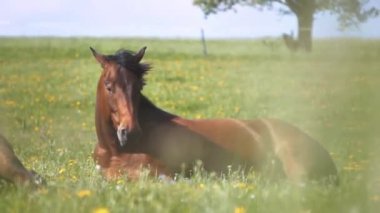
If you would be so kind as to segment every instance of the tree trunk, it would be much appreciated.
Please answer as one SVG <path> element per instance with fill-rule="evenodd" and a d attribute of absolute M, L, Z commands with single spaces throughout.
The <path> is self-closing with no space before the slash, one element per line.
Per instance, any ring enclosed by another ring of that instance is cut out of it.
<path fill-rule="evenodd" d="M 302 49 L 308 52 L 311 52 L 312 48 L 312 37 L 313 17 L 314 11 L 310 10 L 304 10 L 299 13 L 296 14 L 298 22 L 298 48 L 302 50 Z"/>

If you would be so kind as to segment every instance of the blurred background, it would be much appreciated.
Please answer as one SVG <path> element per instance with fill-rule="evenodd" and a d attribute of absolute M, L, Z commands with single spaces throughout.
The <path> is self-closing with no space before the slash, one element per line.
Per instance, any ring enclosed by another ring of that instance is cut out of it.
<path fill-rule="evenodd" d="M 235 4 L 233 9 L 210 15 L 206 18 L 200 6 L 193 3 L 206 2 L 219 2 L 221 1 L 163 0 L 159 1 L 151 0 L 128 1 L 124 0 L 110 0 L 106 2 L 99 0 L 37 0 L 33 1 L 23 0 L 2 0 L 0 10 L 0 36 L 79 36 L 144 37 L 167 38 L 200 38 L 200 28 L 203 28 L 207 38 L 250 38 L 277 37 L 284 33 L 297 32 L 297 20 L 294 14 L 284 15 L 282 11 L 289 9 L 280 3 L 285 1 L 225 1 L 228 2 L 243 2 Z M 343 31 L 339 30 L 339 22 L 335 11 L 332 15 L 331 10 L 323 10 L 314 14 L 314 20 L 313 34 L 314 38 L 341 37 L 380 38 L 380 17 L 373 18 L 357 27 L 350 27 Z M 375 7 L 380 8 L 380 0 L 370 0 L 363 8 Z M 255 2 L 260 5 L 260 2 L 275 2 L 263 7 L 253 7 L 246 2 Z M 318 2 L 335 2 L 326 0 Z"/>
<path fill-rule="evenodd" d="M 378 128 L 380 121 L 380 0 L 117 0 L 0 0 L 0 133 L 7 137 L 25 166 L 36 171 L 46 178 L 49 187 L 36 193 L 0 187 L 0 212 L 159 212 L 216 212 L 220 213 L 267 212 L 378 212 L 380 204 L 380 134 Z M 321 143 L 329 152 L 337 165 L 341 182 L 340 187 L 327 187 L 311 184 L 306 187 L 299 187 L 284 181 L 273 183 L 255 173 L 245 176 L 238 173 L 220 178 L 202 173 L 192 179 L 179 180 L 174 184 L 143 180 L 136 184 L 122 180 L 112 183 L 104 181 L 95 169 L 92 152 L 97 140 L 94 124 L 95 94 L 101 68 L 91 55 L 89 45 L 107 55 L 122 47 L 135 51 L 144 46 L 149 47 L 143 61 L 153 65 L 143 92 L 160 108 L 187 118 L 229 118 L 250 119 L 268 117 L 282 119 L 297 126 Z"/>

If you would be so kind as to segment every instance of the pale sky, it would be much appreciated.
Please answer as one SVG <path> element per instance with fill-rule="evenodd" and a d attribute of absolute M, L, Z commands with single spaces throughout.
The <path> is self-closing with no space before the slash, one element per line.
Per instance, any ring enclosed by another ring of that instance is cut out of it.
<path fill-rule="evenodd" d="M 0 36 L 104 36 L 178 38 L 198 38 L 203 27 L 207 38 L 245 38 L 276 37 L 284 33 L 297 32 L 295 15 L 280 15 L 276 10 L 270 11 L 259 11 L 250 7 L 237 7 L 237 12 L 229 11 L 209 16 L 206 21 L 200 9 L 192 5 L 192 0 L 58 0 L 1 0 L 0 15 Z M 313 32 L 314 37 L 319 38 L 345 36 L 367 38 L 380 38 L 380 18 L 373 19 L 360 25 L 359 29 L 351 29 L 340 33 L 336 19 L 327 14 L 320 14 L 315 17 Z M 380 8 L 380 0 L 370 0 L 372 4 Z"/>

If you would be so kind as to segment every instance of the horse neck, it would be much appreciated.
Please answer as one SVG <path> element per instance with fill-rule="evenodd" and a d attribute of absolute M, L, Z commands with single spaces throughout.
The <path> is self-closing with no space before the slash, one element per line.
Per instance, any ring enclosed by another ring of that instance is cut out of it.
<path fill-rule="evenodd" d="M 106 102 L 104 94 L 99 92 L 97 95 L 96 105 L 95 120 L 96 130 L 98 138 L 98 144 L 103 148 L 116 151 L 120 148 L 116 145 L 118 141 L 116 131 L 113 126 L 111 118 L 111 110 Z M 143 131 L 160 124 L 167 122 L 172 122 L 172 120 L 179 117 L 175 115 L 169 113 L 161 109 L 156 106 L 147 98 L 141 94 L 140 102 L 138 110 L 138 119 L 140 126 Z"/>
<path fill-rule="evenodd" d="M 140 103 L 138 113 L 138 117 L 140 125 L 143 129 L 152 125 L 164 122 L 169 122 L 175 118 L 179 117 L 175 115 L 167 112 L 159 108 L 155 105 L 147 98 L 143 95 L 141 95 Z"/>

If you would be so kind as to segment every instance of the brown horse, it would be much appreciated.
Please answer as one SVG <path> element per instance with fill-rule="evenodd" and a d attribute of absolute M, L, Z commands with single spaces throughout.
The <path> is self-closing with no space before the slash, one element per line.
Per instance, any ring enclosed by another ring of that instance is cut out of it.
<path fill-rule="evenodd" d="M 139 175 L 138 171 L 140 167 L 146 167 L 150 169 L 151 175 L 165 174 L 170 175 L 175 173 L 184 172 L 190 175 L 193 164 L 196 160 L 202 160 L 205 171 L 226 172 L 228 168 L 248 170 L 252 168 L 257 171 L 261 171 L 276 162 L 278 166 L 274 167 L 290 179 L 297 182 L 307 179 L 317 179 L 333 177 L 337 177 L 337 171 L 334 163 L 328 152 L 316 141 L 297 128 L 283 121 L 272 119 L 242 120 L 230 119 L 211 119 L 191 120 L 180 117 L 164 111 L 157 107 L 141 93 L 144 83 L 144 76 L 149 69 L 149 65 L 140 62 L 144 55 L 146 47 L 135 53 L 121 49 L 113 55 L 102 55 L 91 48 L 93 54 L 103 69 L 97 87 L 96 112 L 96 129 L 98 140 L 94 153 L 94 158 L 106 178 L 113 178 L 125 173 L 133 179 Z"/>
<path fill-rule="evenodd" d="M 27 170 L 15 154 L 12 147 L 2 135 L 0 135 L 0 178 L 4 179 L 17 185 L 21 185 L 38 186 L 44 185 L 45 183 L 44 179 L 35 172 L 31 170 Z"/>

